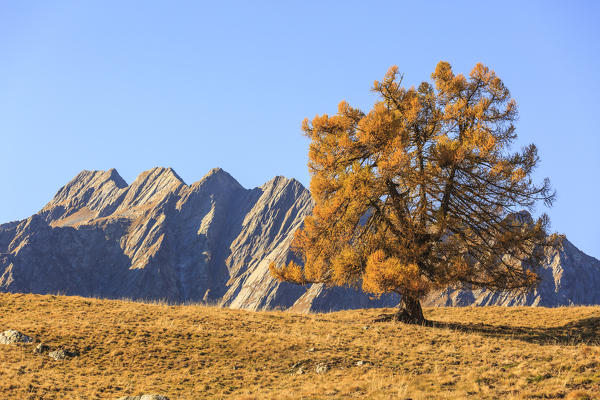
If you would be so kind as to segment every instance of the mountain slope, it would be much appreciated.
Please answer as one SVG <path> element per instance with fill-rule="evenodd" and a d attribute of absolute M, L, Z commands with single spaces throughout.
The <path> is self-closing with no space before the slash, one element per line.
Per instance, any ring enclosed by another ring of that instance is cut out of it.
<path fill-rule="evenodd" d="M 56 293 L 112 298 L 161 299 L 179 303 L 204 301 L 229 307 L 255 310 L 277 308 L 303 312 L 391 306 L 397 304 L 398 298 L 390 295 L 374 300 L 366 294 L 350 288 L 327 288 L 322 285 L 304 287 L 276 281 L 270 276 L 268 267 L 271 262 L 283 263 L 291 259 L 290 245 L 294 234 L 312 208 L 311 194 L 297 181 L 279 176 L 254 189 L 245 189 L 228 173 L 218 168 L 213 169 L 200 180 L 188 186 L 171 168 L 155 168 L 141 173 L 129 186 L 114 169 L 107 171 L 83 171 L 63 187 L 40 212 L 25 220 L 0 225 L 0 291 L 11 292 Z M 566 239 L 561 248 L 547 251 L 546 260 L 539 270 L 543 280 L 537 289 L 529 293 L 492 292 L 484 289 L 450 288 L 430 294 L 423 303 L 430 306 L 497 305 L 530 305 L 553 306 L 577 304 L 600 304 L 600 261 L 584 254 Z"/>
<path fill-rule="evenodd" d="M 575 247 L 572 243 L 565 239 L 559 249 L 547 249 L 544 262 L 538 271 L 541 281 L 538 287 L 532 291 L 527 293 L 495 292 L 486 289 L 450 288 L 431 294 L 423 303 L 428 306 L 459 306 L 472 305 L 483 306 L 488 305 L 519 306 L 523 305 L 534 306 L 548 306 L 589 305 L 600 304 L 600 261 L 584 253 Z"/>
<path fill-rule="evenodd" d="M 23 221 L 0 225 L 0 291 L 12 292 L 57 293 L 111 298 L 164 299 L 174 302 L 211 302 L 234 308 L 253 309 L 290 308 L 305 294 L 308 288 L 275 281 L 268 272 L 269 262 L 283 262 L 291 257 L 289 247 L 295 231 L 312 208 L 312 201 L 309 193 L 297 180 L 277 177 L 257 188 L 245 189 L 226 172 L 218 168 L 213 169 L 198 182 L 188 185 L 170 168 L 154 168 L 142 173 L 129 186 L 114 169 L 107 171 L 83 171 L 61 189 L 40 212 Z M 365 295 L 348 288 L 349 295 L 337 298 L 334 303 L 318 300 L 340 289 L 318 289 L 319 295 L 301 301 L 303 311 L 393 305 L 396 301 L 392 296 L 373 302 Z"/>

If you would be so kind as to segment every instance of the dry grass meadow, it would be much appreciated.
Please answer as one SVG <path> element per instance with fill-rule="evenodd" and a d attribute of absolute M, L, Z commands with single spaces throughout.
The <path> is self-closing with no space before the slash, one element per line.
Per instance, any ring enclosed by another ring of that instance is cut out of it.
<path fill-rule="evenodd" d="M 79 356 L 59 361 L 33 352 L 34 344 L 0 345 L 0 399 L 115 399 L 121 396 L 158 392 L 172 399 L 333 399 L 356 398 L 443 399 L 600 398 L 600 307 L 546 308 L 438 308 L 425 310 L 426 317 L 437 322 L 435 327 L 411 326 L 396 322 L 372 323 L 373 319 L 386 310 L 360 310 L 321 314 L 302 315 L 285 312 L 252 312 L 201 306 L 176 306 L 46 295 L 0 294 L 0 330 L 16 329 L 49 345 L 79 351 Z"/>

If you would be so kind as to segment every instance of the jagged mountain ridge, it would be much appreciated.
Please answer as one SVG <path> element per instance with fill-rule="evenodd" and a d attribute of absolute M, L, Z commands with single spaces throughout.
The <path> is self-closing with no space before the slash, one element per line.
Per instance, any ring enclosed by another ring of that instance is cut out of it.
<path fill-rule="evenodd" d="M 270 262 L 284 262 L 292 257 L 289 248 L 295 231 L 312 208 L 310 193 L 297 180 L 277 177 L 255 189 L 245 189 L 225 171 L 216 167 L 196 183 L 188 185 L 170 168 L 155 168 L 141 173 L 129 186 L 114 169 L 106 171 L 83 171 L 63 187 L 42 210 L 28 219 L 0 225 L 0 291 L 44 293 L 60 293 L 109 298 L 164 299 L 174 302 L 206 301 L 234 308 L 259 309 L 279 308 L 305 312 L 395 305 L 399 300 L 392 295 L 375 301 L 365 294 L 349 288 L 327 288 L 322 285 L 303 287 L 275 281 L 268 272 Z M 450 288 L 430 294 L 422 303 L 433 306 L 496 305 L 532 305 L 551 306 L 581 304 L 600 304 L 600 261 L 584 254 L 566 239 L 561 248 L 547 250 L 545 263 L 539 267 L 543 282 L 530 293 L 493 292 L 486 289 Z"/>
<path fill-rule="evenodd" d="M 269 262 L 286 262 L 291 256 L 289 246 L 295 231 L 312 208 L 310 193 L 296 180 L 277 176 L 258 188 L 244 189 L 231 175 L 219 168 L 213 169 L 199 181 L 188 186 L 171 168 L 155 168 L 141 173 L 129 186 L 114 169 L 106 171 L 83 171 L 63 187 L 41 211 L 26 220 L 0 225 L 0 291 L 68 294 L 111 298 L 164 299 L 175 302 L 208 301 L 231 307 L 251 309 L 290 308 L 300 311 L 316 310 L 325 311 L 346 308 L 392 305 L 398 300 L 391 296 L 373 302 L 364 294 L 348 288 L 308 288 L 275 281 L 268 272 Z"/>
<path fill-rule="evenodd" d="M 450 288 L 430 294 L 423 302 L 427 306 L 465 306 L 470 305 L 483 306 L 490 305 L 513 306 L 544 306 L 548 307 L 576 305 L 595 305 L 600 304 L 600 261 L 582 252 L 565 238 L 557 249 L 546 248 L 545 253 L 545 261 L 539 266 L 538 271 L 541 281 L 537 288 L 528 292 L 495 292 L 487 289 L 466 287 Z"/>

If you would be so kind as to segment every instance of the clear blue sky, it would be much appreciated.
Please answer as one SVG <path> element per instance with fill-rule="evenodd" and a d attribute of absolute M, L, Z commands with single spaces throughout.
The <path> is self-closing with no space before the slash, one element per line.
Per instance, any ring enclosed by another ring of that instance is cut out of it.
<path fill-rule="evenodd" d="M 549 210 L 554 230 L 565 233 L 574 244 L 592 256 L 600 257 L 599 177 L 600 173 L 600 1 L 428 2 L 315 1 L 269 2 L 37 1 L 0 2 L 0 184 L 0 222 L 25 218 L 41 209 L 57 190 L 82 169 L 117 169 L 129 183 L 142 171 L 155 166 L 172 166 L 189 184 L 201 178 L 212 167 L 221 166 L 247 187 L 258 186 L 275 175 L 295 177 L 307 185 L 307 139 L 301 135 L 300 124 L 303 118 L 336 111 L 340 99 L 368 111 L 375 98 L 369 91 L 373 81 L 381 78 L 390 65 L 397 64 L 410 85 L 427 79 L 439 60 L 449 61 L 457 72 L 467 72 L 479 61 L 491 66 L 504 81 L 519 104 L 520 116 L 517 126 L 521 144 L 536 142 L 543 160 L 537 176 L 549 176 L 559 195 L 555 207 Z"/>

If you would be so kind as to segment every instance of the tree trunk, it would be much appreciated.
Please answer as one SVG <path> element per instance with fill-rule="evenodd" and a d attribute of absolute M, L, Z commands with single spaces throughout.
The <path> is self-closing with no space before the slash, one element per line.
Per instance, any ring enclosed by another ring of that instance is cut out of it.
<path fill-rule="evenodd" d="M 426 320 L 424 317 L 419 298 L 408 295 L 401 295 L 401 302 L 398 307 L 399 307 L 398 312 L 394 314 L 382 314 L 372 321 L 375 322 L 381 322 L 396 321 L 413 324 L 432 326 L 432 322 Z"/>
<path fill-rule="evenodd" d="M 427 322 L 424 317 L 421 305 L 419 299 L 408 295 L 402 295 L 401 302 L 399 306 L 399 310 L 395 317 L 399 321 L 407 323 L 425 325 Z"/>

